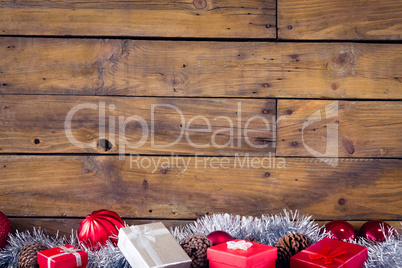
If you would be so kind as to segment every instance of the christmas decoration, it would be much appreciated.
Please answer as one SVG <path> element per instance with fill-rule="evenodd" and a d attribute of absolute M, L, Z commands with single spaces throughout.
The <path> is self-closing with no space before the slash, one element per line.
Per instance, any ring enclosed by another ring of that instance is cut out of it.
<path fill-rule="evenodd" d="M 255 237 L 251 237 L 251 238 L 247 236 L 243 239 L 246 241 L 250 242 L 259 243 L 256 239 Z"/>
<path fill-rule="evenodd" d="M 48 248 L 46 246 L 40 243 L 36 242 L 31 242 L 22 247 L 18 255 L 18 268 L 39 268 L 39 266 L 37 263 L 37 253 L 40 251 L 45 250 Z"/>
<path fill-rule="evenodd" d="M 181 244 L 181 245 L 184 250 L 191 259 L 192 261 L 191 267 L 194 268 L 200 268 L 204 267 L 208 264 L 207 255 L 207 249 L 212 246 L 212 242 L 206 237 L 201 235 L 193 235 L 185 239 Z"/>
<path fill-rule="evenodd" d="M 98 210 L 100 211 L 95 211 L 88 215 L 81 223 L 80 227 L 78 231 L 79 237 L 79 241 L 87 247 L 92 248 L 96 250 L 105 245 L 107 240 L 110 239 L 115 246 L 117 243 L 117 239 L 110 236 L 118 235 L 118 229 L 124 227 L 124 223 L 120 216 L 113 211 L 103 210 Z"/>
<path fill-rule="evenodd" d="M 37 256 L 39 264 L 41 268 L 85 268 L 88 261 L 88 254 L 85 252 L 71 245 L 65 245 L 63 246 L 57 247 L 38 252 Z"/>
<path fill-rule="evenodd" d="M 12 230 L 11 223 L 8 218 L 4 213 L 0 211 L 0 249 L 5 247 L 7 244 L 7 240 L 9 233 L 11 233 Z"/>
<path fill-rule="evenodd" d="M 321 267 L 344 268 L 351 268 L 362 267 L 368 257 L 368 253 L 367 248 L 363 246 L 334 239 L 324 238 L 315 244 L 293 256 L 290 260 L 290 268 L 304 268 Z"/>
<path fill-rule="evenodd" d="M 236 239 L 236 240 L 221 244 L 208 248 L 207 252 L 209 263 L 209 268 L 221 268 L 228 267 L 245 268 L 264 267 L 271 268 L 275 268 L 275 261 L 277 257 L 277 251 L 275 247 L 268 246 L 257 243 L 250 242 L 240 239 Z"/>
<path fill-rule="evenodd" d="M 228 242 L 229 241 L 233 240 L 233 238 L 227 233 L 223 231 L 214 231 L 207 235 L 207 238 L 211 241 L 214 246 L 219 244 Z"/>
<path fill-rule="evenodd" d="M 174 228 L 171 232 L 178 242 L 182 242 L 188 237 L 194 234 L 202 235 L 206 235 L 216 230 L 221 230 L 226 232 L 236 239 L 243 239 L 246 237 L 254 238 L 262 244 L 273 246 L 278 241 L 279 237 L 289 233 L 300 233 L 307 236 L 313 244 L 324 238 L 327 234 L 313 221 L 311 216 L 300 215 L 297 211 L 295 212 L 285 210 L 284 213 L 275 215 L 264 215 L 259 218 L 225 214 L 215 214 L 201 218 L 191 224 Z M 16 232 L 15 234 L 9 234 L 9 243 L 4 249 L 0 250 L 0 267 L 17 267 L 18 253 L 23 246 L 31 242 L 38 242 L 50 248 L 56 247 L 68 244 L 79 247 L 88 253 L 88 267 L 113 267 L 130 268 L 130 266 L 119 248 L 114 245 L 111 241 L 107 240 L 105 245 L 98 250 L 93 250 L 85 245 L 78 242 L 78 236 L 75 231 L 69 237 L 49 236 L 42 230 L 33 228 L 33 231 Z M 362 238 L 350 242 L 368 247 L 369 257 L 365 264 L 364 268 L 379 268 L 402 267 L 402 245 L 400 232 L 392 229 L 393 236 L 385 234 L 385 241 L 380 243 Z"/>
<path fill-rule="evenodd" d="M 378 242 L 382 242 L 385 240 L 385 236 L 386 234 L 391 235 L 393 235 L 393 230 L 391 226 L 385 222 L 384 221 L 372 220 L 374 221 L 369 221 L 363 224 L 361 228 L 360 229 L 359 234 L 360 236 L 370 240 Z"/>
<path fill-rule="evenodd" d="M 391 236 L 385 235 L 385 242 L 377 243 L 370 240 L 362 239 L 358 240 L 358 244 L 368 247 L 368 259 L 365 264 L 365 268 L 383 268 L 398 267 L 402 267 L 402 236 L 393 229 L 394 235 Z"/>
<path fill-rule="evenodd" d="M 337 220 L 329 222 L 325 226 L 325 228 L 328 233 L 328 237 L 334 239 L 343 240 L 347 240 L 347 241 L 356 239 L 357 236 L 355 228 L 349 223 L 345 221 Z"/>
<path fill-rule="evenodd" d="M 15 235 L 9 233 L 9 244 L 2 250 L 0 250 L 0 267 L 18 267 L 18 259 L 19 253 L 24 246 L 30 243 L 35 242 L 39 243 L 46 246 L 47 248 L 51 248 L 63 244 L 63 240 L 68 240 L 64 237 L 59 237 L 58 235 L 50 237 L 43 230 L 34 228 L 32 234 L 29 230 L 21 233 L 16 231 Z M 75 237 L 74 235 L 71 242 L 74 243 Z"/>
<path fill-rule="evenodd" d="M 274 246 L 278 239 L 284 235 L 290 233 L 300 233 L 306 235 L 313 244 L 325 237 L 326 233 L 321 232 L 322 228 L 312 221 L 310 216 L 301 215 L 297 212 L 289 212 L 285 210 L 283 215 L 264 215 L 260 218 L 235 216 L 227 214 L 216 214 L 199 218 L 192 224 L 177 227 L 173 230 L 173 234 L 176 239 L 181 242 L 186 238 L 194 234 L 206 236 L 216 230 L 221 230 L 226 232 L 231 235 L 234 239 L 243 239 L 246 237 L 252 237 L 262 244 Z"/>
<path fill-rule="evenodd" d="M 189 268 L 191 265 L 191 260 L 171 234 L 161 222 L 154 223 L 120 228 L 118 237 L 118 246 L 132 267 L 150 268 L 153 267 L 172 267 Z"/>
<path fill-rule="evenodd" d="M 310 241 L 306 236 L 299 233 L 292 233 L 285 235 L 282 238 L 281 236 L 276 244 L 275 242 L 275 246 L 277 249 L 277 257 L 278 255 L 277 261 L 278 265 L 287 266 L 289 262 L 291 257 L 309 246 L 310 246 Z"/>

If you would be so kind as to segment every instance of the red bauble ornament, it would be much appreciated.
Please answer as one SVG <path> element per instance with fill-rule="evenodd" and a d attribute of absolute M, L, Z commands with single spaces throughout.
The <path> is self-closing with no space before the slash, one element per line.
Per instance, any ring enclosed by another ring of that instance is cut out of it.
<path fill-rule="evenodd" d="M 345 221 L 337 220 L 329 222 L 325 226 L 325 227 L 328 233 L 328 237 L 334 239 L 341 240 L 345 240 L 356 239 L 357 235 L 355 228 L 349 223 Z"/>
<path fill-rule="evenodd" d="M 386 222 L 377 220 L 372 220 L 374 221 L 369 221 L 363 224 L 361 228 L 360 227 L 359 235 L 364 238 L 378 242 L 382 242 L 386 239 L 385 238 L 384 234 L 381 228 L 383 225 L 383 229 L 385 233 L 385 234 L 389 236 L 394 234 L 392 227 L 388 224 Z"/>
<path fill-rule="evenodd" d="M 0 249 L 4 248 L 7 244 L 7 241 L 9 233 L 11 233 L 12 230 L 11 223 L 8 218 L 4 213 L 0 211 Z"/>
<path fill-rule="evenodd" d="M 229 234 L 223 231 L 216 231 L 212 232 L 206 237 L 212 242 L 213 246 L 224 243 L 230 241 L 234 240 L 233 239 Z"/>
<path fill-rule="evenodd" d="M 111 235 L 117 235 L 120 228 L 124 227 L 124 223 L 118 214 L 112 211 L 106 210 L 98 210 L 100 211 L 95 211 L 88 215 L 87 215 L 85 219 L 81 221 L 80 227 L 78 231 L 80 243 L 81 243 L 93 249 L 99 249 L 103 244 L 104 246 Z M 110 240 L 115 246 L 117 243 L 117 238 L 110 238 Z"/>

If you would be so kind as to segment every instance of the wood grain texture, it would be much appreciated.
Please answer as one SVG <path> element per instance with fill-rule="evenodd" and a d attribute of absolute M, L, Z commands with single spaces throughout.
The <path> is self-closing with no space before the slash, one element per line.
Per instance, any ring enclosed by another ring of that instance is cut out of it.
<path fill-rule="evenodd" d="M 391 0 L 370 0 L 366 1 L 352 0 L 353 1 L 339 0 L 326 1 L 314 0 L 301 1 L 295 0 L 278 0 L 278 33 L 279 39 L 330 40 L 402 40 L 402 2 Z"/>
<path fill-rule="evenodd" d="M 308 100 L 278 100 L 278 118 L 282 118 L 278 121 L 277 140 L 277 155 L 282 156 L 331 157 L 369 157 L 402 158 L 402 102 L 398 101 L 393 102 L 379 101 L 330 101 Z"/>
<path fill-rule="evenodd" d="M 259 216 L 264 213 L 279 213 L 285 208 L 312 214 L 316 220 L 332 220 L 336 219 L 351 220 L 372 219 L 401 220 L 402 188 L 400 177 L 401 160 L 390 159 L 362 160 L 340 160 L 337 167 L 333 167 L 316 159 L 275 159 L 276 163 L 270 166 L 266 158 L 262 168 L 258 163 L 263 158 L 249 158 L 249 166 L 234 165 L 233 158 L 182 158 L 178 161 L 181 166 L 174 164 L 166 166 L 166 173 L 160 172 L 160 166 L 147 166 L 148 161 L 158 161 L 159 157 L 119 160 L 117 156 L 1 156 L 0 181 L 0 208 L 6 215 L 18 217 L 24 216 L 37 217 L 43 216 L 54 217 L 83 217 L 91 211 L 102 208 L 113 210 L 123 217 L 140 218 L 192 219 L 198 215 L 226 212 L 235 214 Z M 182 161 L 189 161 L 186 170 Z"/>
<path fill-rule="evenodd" d="M 363 224 L 369 220 L 380 220 L 378 219 L 368 219 L 364 221 L 348 221 L 355 229 L 358 233 Z M 389 225 L 398 230 L 398 232 L 400 232 L 402 227 L 402 221 L 386 221 Z M 324 226 L 325 224 L 329 222 L 330 221 L 317 221 L 317 222 L 320 226 Z"/>
<path fill-rule="evenodd" d="M 70 9 L 125 9 L 129 10 L 133 9 L 166 10 L 205 10 L 238 8 L 267 9 L 275 9 L 275 1 L 265 0 L 220 0 L 218 1 L 214 0 L 183 1 L 151 0 L 146 1 L 140 0 L 131 0 L 127 1 L 123 0 L 111 0 L 109 1 L 95 0 L 17 0 L 0 0 L 2 8 L 44 8 L 55 9 L 59 8 Z"/>
<path fill-rule="evenodd" d="M 83 216 L 81 219 L 67 218 L 10 218 L 11 224 L 12 222 L 13 231 L 17 230 L 20 231 L 31 230 L 35 227 L 36 228 L 40 228 L 46 231 L 49 235 L 54 235 L 58 232 L 60 235 L 71 235 L 72 230 L 76 231 L 79 229 L 81 220 L 85 218 Z M 124 218 L 123 220 L 128 224 L 132 224 L 136 225 L 145 224 L 156 222 L 162 222 L 167 228 L 185 225 L 194 222 L 189 220 L 158 220 L 160 219 L 153 220 L 137 219 L 133 220 Z"/>
<path fill-rule="evenodd" d="M 276 4 L 274 0 L 230 1 L 203 0 L 165 1 L 158 0 L 146 1 L 44 1 L 6 1 L 0 10 L 0 33 L 4 35 L 35 35 L 68 36 L 119 36 L 142 37 L 176 37 L 221 38 L 276 38 Z"/>
<path fill-rule="evenodd" d="M 9 95 L 0 97 L 0 153 L 85 153 L 132 154 L 188 154 L 224 155 L 246 154 L 263 156 L 274 151 L 276 104 L 275 100 L 232 99 L 172 98 L 138 98 L 122 97 L 32 96 Z M 106 147 L 105 138 L 111 144 Z"/>
<path fill-rule="evenodd" d="M 13 231 L 17 230 L 20 231 L 31 230 L 35 227 L 36 228 L 40 228 L 46 230 L 47 234 L 52 235 L 59 233 L 59 235 L 71 235 L 71 230 L 78 230 L 80 223 L 82 219 L 62 218 L 10 218 L 11 224 L 12 222 Z M 162 222 L 169 229 L 170 227 L 174 228 L 177 226 L 185 226 L 194 222 L 190 220 L 168 220 L 164 219 L 152 220 L 138 220 L 122 219 L 128 224 L 135 224 L 133 225 L 145 224 L 155 222 Z M 355 228 L 357 231 L 366 222 L 364 221 L 349 221 Z M 388 224 L 397 229 L 401 228 L 401 221 L 387 221 Z M 324 225 L 329 221 L 316 221 L 320 226 Z"/>
<path fill-rule="evenodd" d="M 50 94 L 105 95 L 195 97 L 309 98 L 323 98 L 402 99 L 402 45 L 398 44 L 308 43 L 202 42 L 108 40 L 88 39 L 0 38 L 0 94 Z"/>

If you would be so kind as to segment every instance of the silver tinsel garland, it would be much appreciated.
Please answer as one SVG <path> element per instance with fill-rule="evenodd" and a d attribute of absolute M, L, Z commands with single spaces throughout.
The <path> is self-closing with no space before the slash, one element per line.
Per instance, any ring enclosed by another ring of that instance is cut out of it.
<path fill-rule="evenodd" d="M 172 232 L 173 236 L 180 242 L 189 236 L 194 234 L 205 236 L 214 231 L 218 230 L 222 230 L 228 233 L 235 239 L 243 239 L 246 237 L 253 238 L 263 244 L 273 246 L 275 245 L 279 238 L 286 234 L 297 232 L 305 235 L 314 243 L 325 237 L 324 233 L 320 234 L 321 228 L 311 220 L 311 216 L 299 215 L 299 213 L 285 210 L 283 215 L 264 215 L 260 218 L 234 216 L 227 214 L 215 214 L 211 216 L 207 216 L 199 219 L 192 224 L 182 227 L 176 227 Z"/>
<path fill-rule="evenodd" d="M 207 235 L 213 231 L 222 230 L 228 233 L 234 238 L 246 239 L 245 237 L 254 238 L 262 244 L 273 246 L 279 238 L 286 234 L 294 232 L 298 232 L 305 235 L 314 243 L 322 239 L 326 235 L 318 224 L 313 222 L 310 216 L 300 215 L 299 213 L 285 210 L 283 214 L 277 215 L 264 215 L 260 218 L 248 217 L 236 215 L 222 214 L 216 214 L 198 219 L 194 223 L 172 229 L 171 232 L 179 243 L 192 234 Z M 43 244 L 50 248 L 68 244 L 78 247 L 80 247 L 88 253 L 89 261 L 87 267 L 91 268 L 100 267 L 116 267 L 129 268 L 130 266 L 119 249 L 109 242 L 98 251 L 91 251 L 90 249 L 80 246 L 78 242 L 77 234 L 73 232 L 70 237 L 48 236 L 43 230 L 33 229 L 32 233 L 28 231 L 22 232 L 18 232 L 14 235 L 9 235 L 9 244 L 2 250 L 0 250 L 0 267 L 17 267 L 18 254 L 21 248 L 26 244 L 32 242 L 38 242 Z M 375 243 L 362 239 L 354 242 L 368 247 L 369 254 L 369 258 L 365 264 L 366 268 L 402 267 L 402 250 L 401 235 L 397 233 L 393 236 L 386 236 L 386 240 L 381 243 Z"/>

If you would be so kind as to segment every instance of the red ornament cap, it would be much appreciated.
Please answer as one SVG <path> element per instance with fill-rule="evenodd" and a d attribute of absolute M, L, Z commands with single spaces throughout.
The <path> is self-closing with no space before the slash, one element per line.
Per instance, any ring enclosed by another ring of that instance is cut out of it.
<path fill-rule="evenodd" d="M 105 245 L 107 240 L 110 240 L 115 246 L 117 243 L 117 238 L 109 238 L 113 235 L 118 235 L 118 230 L 124 226 L 124 222 L 117 213 L 107 210 L 98 210 L 100 211 L 95 211 L 88 215 L 86 217 L 81 223 L 78 233 L 80 242 L 86 246 L 93 249 L 99 249 L 103 245 Z"/>
<path fill-rule="evenodd" d="M 212 242 L 213 246 L 224 243 L 230 241 L 234 240 L 233 239 L 229 234 L 223 231 L 216 231 L 212 232 L 206 237 Z"/>

